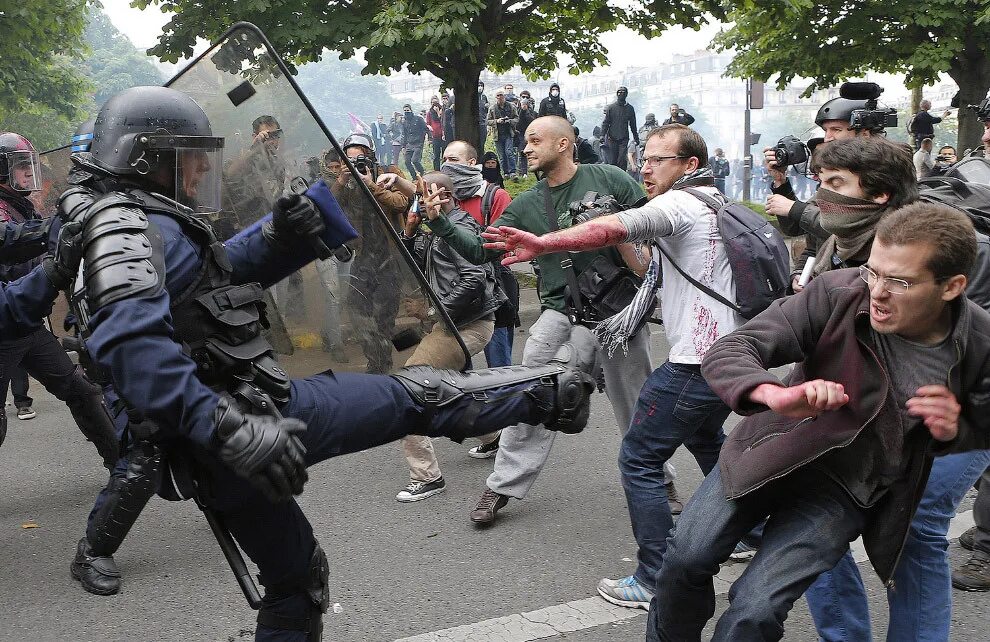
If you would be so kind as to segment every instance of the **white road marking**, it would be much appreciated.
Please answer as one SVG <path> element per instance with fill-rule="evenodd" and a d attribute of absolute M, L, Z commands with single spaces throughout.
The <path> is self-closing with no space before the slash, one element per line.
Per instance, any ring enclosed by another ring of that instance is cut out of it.
<path fill-rule="evenodd" d="M 596 596 L 547 607 L 533 611 L 505 616 L 399 639 L 394 642 L 526 642 L 557 637 L 563 634 L 630 619 L 644 615 L 646 611 L 613 605 Z M 723 566 L 715 581 L 716 595 L 726 594 L 733 581 L 739 577 L 746 568 L 746 564 L 728 564 Z M 973 525 L 972 510 L 957 514 L 951 523 L 948 536 L 950 540 L 957 539 L 965 530 Z M 861 540 L 857 540 L 851 547 L 856 561 L 862 563 L 867 559 Z"/>

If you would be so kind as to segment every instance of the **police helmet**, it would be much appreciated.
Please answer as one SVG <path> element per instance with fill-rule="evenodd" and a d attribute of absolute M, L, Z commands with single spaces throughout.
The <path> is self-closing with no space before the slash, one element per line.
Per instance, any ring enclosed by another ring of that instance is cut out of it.
<path fill-rule="evenodd" d="M 157 190 L 201 212 L 219 211 L 220 196 L 223 138 L 213 136 L 208 116 L 192 98 L 177 90 L 156 86 L 141 86 L 124 90 L 110 98 L 99 111 L 95 121 L 88 163 L 113 176 L 124 177 L 139 183 L 149 183 Z"/>
<path fill-rule="evenodd" d="M 853 100 L 839 97 L 830 100 L 823 104 L 818 111 L 815 117 L 815 122 L 820 128 L 825 121 L 834 120 L 840 120 L 849 122 L 854 111 L 867 108 L 867 100 Z"/>
<path fill-rule="evenodd" d="M 21 192 L 28 192 L 40 190 L 42 180 L 41 175 L 40 156 L 30 141 L 22 135 L 12 132 L 0 133 L 0 182 L 9 185 L 11 189 Z"/>

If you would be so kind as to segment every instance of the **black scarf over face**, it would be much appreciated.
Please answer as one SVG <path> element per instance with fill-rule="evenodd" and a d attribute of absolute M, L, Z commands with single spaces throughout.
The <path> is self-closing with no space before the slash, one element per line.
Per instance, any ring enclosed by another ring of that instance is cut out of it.
<path fill-rule="evenodd" d="M 504 188 L 504 182 L 497 156 L 493 151 L 487 151 L 483 157 L 481 174 L 485 181 Z M 489 168 L 484 166 L 485 161 L 489 161 L 493 159 L 496 163 L 495 168 Z"/>

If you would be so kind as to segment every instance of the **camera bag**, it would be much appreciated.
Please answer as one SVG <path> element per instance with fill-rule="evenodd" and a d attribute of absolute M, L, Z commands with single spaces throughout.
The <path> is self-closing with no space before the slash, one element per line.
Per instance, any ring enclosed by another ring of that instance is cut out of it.
<path fill-rule="evenodd" d="M 561 260 L 560 265 L 567 279 L 566 294 L 570 302 L 574 317 L 579 322 L 591 322 L 604 320 L 622 310 L 631 303 L 643 281 L 631 270 L 624 266 L 620 266 L 604 255 L 599 255 L 578 275 L 569 256 Z M 547 219 L 551 231 L 559 230 L 557 215 L 553 206 L 549 184 L 544 193 Z"/>

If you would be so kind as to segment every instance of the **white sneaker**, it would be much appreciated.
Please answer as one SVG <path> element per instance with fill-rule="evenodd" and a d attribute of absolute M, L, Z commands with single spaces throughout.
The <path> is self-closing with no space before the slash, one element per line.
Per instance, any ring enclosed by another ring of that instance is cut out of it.
<path fill-rule="evenodd" d="M 396 500 L 400 502 L 405 503 L 420 501 L 442 492 L 445 491 L 445 480 L 441 477 L 436 480 L 431 482 L 413 481 L 408 484 L 405 488 L 396 495 Z"/>

